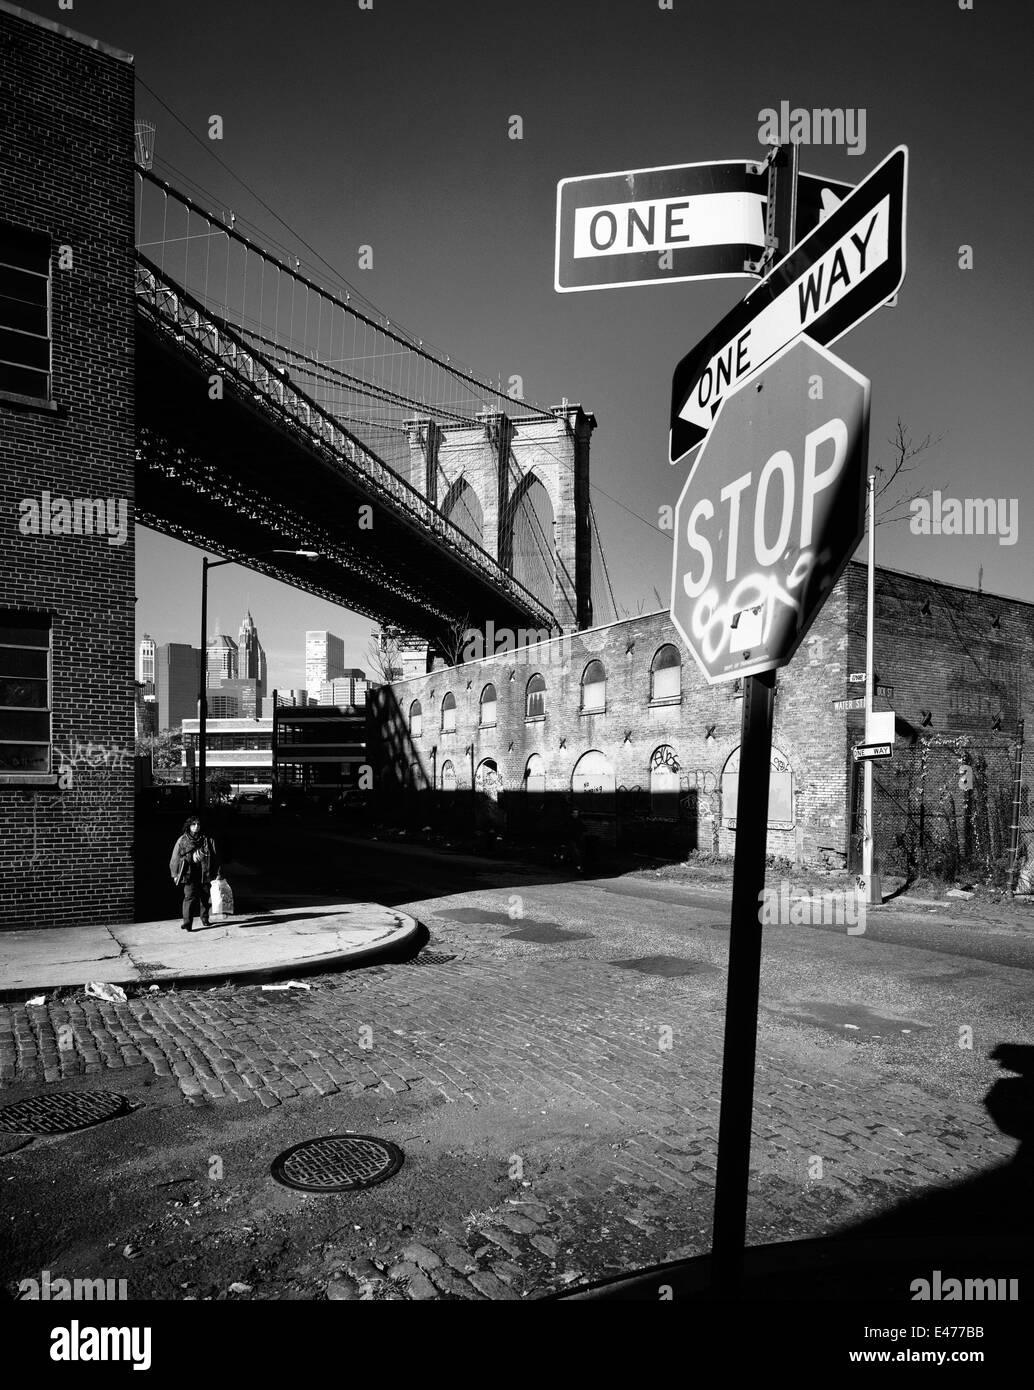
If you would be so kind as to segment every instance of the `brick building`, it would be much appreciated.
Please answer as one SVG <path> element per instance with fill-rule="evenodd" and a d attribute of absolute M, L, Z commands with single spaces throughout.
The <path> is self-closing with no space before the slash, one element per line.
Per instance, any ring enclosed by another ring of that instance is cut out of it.
<path fill-rule="evenodd" d="M 434 790 L 437 812 L 448 814 L 450 795 L 470 790 L 483 828 L 560 834 L 575 803 L 597 839 L 647 853 L 680 853 L 692 848 L 731 854 L 735 843 L 735 794 L 742 705 L 737 683 L 708 686 L 664 611 L 513 650 L 495 648 L 495 655 L 392 684 L 371 693 L 371 752 L 381 787 L 419 795 Z M 878 769 L 877 845 L 891 869 L 906 851 L 897 841 L 921 814 L 931 835 L 951 789 L 947 786 L 917 812 L 915 801 L 927 767 L 949 782 L 959 761 L 982 759 L 996 779 L 996 795 L 1009 788 L 1017 720 L 1030 712 L 1030 681 L 1023 678 L 1034 659 L 1034 605 L 880 569 L 876 589 L 876 667 L 881 682 L 893 685 L 899 737 L 893 761 Z M 769 852 L 800 862 L 843 866 L 857 857 L 857 780 L 850 746 L 862 740 L 862 716 L 834 711 L 832 701 L 850 693 L 847 676 L 865 667 L 865 567 L 851 563 L 792 663 L 778 675 L 769 818 Z M 1024 835 L 1031 835 L 1024 798 Z"/>
<path fill-rule="evenodd" d="M 0 816 L 0 928 L 127 921 L 132 917 L 134 678 L 134 550 L 133 67 L 129 56 L 7 3 L 0 3 L 0 509 Z"/>

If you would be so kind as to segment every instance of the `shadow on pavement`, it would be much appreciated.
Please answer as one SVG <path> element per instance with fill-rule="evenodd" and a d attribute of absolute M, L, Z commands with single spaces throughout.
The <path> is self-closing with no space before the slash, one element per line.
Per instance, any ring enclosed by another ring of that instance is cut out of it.
<path fill-rule="evenodd" d="M 918 1297 L 999 1302 L 1029 1295 L 1034 1269 L 1031 1220 L 1034 1215 L 1034 1046 L 1002 1043 L 990 1056 L 1016 1075 L 997 1080 L 985 1098 L 985 1106 L 1001 1132 L 1020 1141 L 1015 1157 L 968 1180 L 903 1200 L 885 1212 L 824 1238 L 751 1247 L 746 1251 L 742 1298 L 754 1300 L 914 1300 Z M 614 1278 L 551 1297 L 551 1301 L 709 1299 L 710 1256 L 701 1256 Z"/>

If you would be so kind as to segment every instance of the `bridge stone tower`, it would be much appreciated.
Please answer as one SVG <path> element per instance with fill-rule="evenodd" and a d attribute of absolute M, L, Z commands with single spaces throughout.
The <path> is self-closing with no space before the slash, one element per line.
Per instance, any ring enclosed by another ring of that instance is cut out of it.
<path fill-rule="evenodd" d="M 480 514 L 480 533 L 474 536 L 486 551 L 511 573 L 515 564 L 515 521 L 534 483 L 544 486 L 552 511 L 551 553 L 545 557 L 552 582 L 551 606 L 558 628 L 567 632 L 592 625 L 589 489 L 590 438 L 597 421 L 578 404 L 565 403 L 552 409 L 551 416 L 510 416 L 503 412 L 481 412 L 476 426 L 444 424 L 427 418 L 410 421 L 410 483 L 446 515 L 453 514 L 461 498 L 472 497 Z"/>

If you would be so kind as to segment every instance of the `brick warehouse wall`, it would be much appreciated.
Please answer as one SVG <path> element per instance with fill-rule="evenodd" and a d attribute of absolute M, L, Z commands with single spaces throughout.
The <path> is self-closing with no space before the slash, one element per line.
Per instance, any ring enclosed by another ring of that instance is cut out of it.
<path fill-rule="evenodd" d="M 51 236 L 53 412 L 0 400 L 0 606 L 49 612 L 52 616 L 53 768 L 72 767 L 72 787 L 28 790 L 0 784 L 0 928 L 44 927 L 124 921 L 132 918 L 134 545 L 133 540 L 133 74 L 131 59 L 5 5 L 0 10 L 0 219 Z M 109 545 L 106 536 L 21 535 L 18 526 L 21 499 L 40 498 L 45 488 L 55 496 L 125 499 L 128 511 L 128 539 L 123 546 Z M 72 247 L 73 268 L 58 269 L 58 247 Z"/>
<path fill-rule="evenodd" d="M 968 735 L 978 740 L 992 734 L 997 716 L 1002 735 L 1014 735 L 1018 718 L 1024 717 L 1030 731 L 1034 700 L 1034 604 L 947 584 L 906 573 L 876 568 L 875 666 L 881 682 L 894 686 L 893 706 L 900 717 L 925 734 Z M 864 670 L 866 567 L 853 562 L 846 572 L 849 582 L 850 653 L 853 670 Z"/>
<path fill-rule="evenodd" d="M 529 755 L 540 752 L 546 764 L 547 793 L 567 797 L 576 760 L 586 751 L 597 748 L 613 763 L 617 787 L 649 789 L 650 756 L 663 743 L 673 746 L 685 781 L 696 791 L 697 846 L 731 854 L 736 840 L 720 795 L 722 769 L 739 742 L 741 702 L 734 684 L 708 687 L 664 612 L 399 682 L 383 693 L 371 734 L 371 752 L 392 779 L 405 781 L 414 763 L 428 784 L 448 757 L 455 764 L 458 791 L 471 788 L 472 765 L 493 757 L 502 775 L 503 797 L 519 796 Z M 983 748 L 999 744 L 1004 758 L 1020 715 L 1031 721 L 1031 671 L 1034 660 L 1034 605 L 878 568 L 876 579 L 875 648 L 879 680 L 895 687 L 893 702 L 876 699 L 876 708 L 895 708 L 900 720 L 895 758 L 879 772 L 882 779 L 908 767 L 908 742 L 922 735 L 967 736 Z M 848 672 L 864 670 L 866 566 L 851 562 L 798 653 L 778 678 L 773 742 L 793 774 L 794 824 L 769 831 L 768 852 L 808 863 L 844 864 L 850 858 L 854 775 L 851 745 L 863 741 L 862 714 L 834 712 L 832 700 L 862 691 L 848 684 Z M 683 656 L 682 701 L 677 705 L 650 705 L 650 664 L 658 646 L 671 642 Z M 594 656 L 604 662 L 608 680 L 606 712 L 597 716 L 579 713 L 581 673 Z M 546 719 L 538 724 L 524 720 L 526 680 L 537 670 L 547 681 Z M 497 727 L 482 730 L 478 722 L 480 692 L 490 680 L 498 691 Z M 441 701 L 448 689 L 457 699 L 457 732 L 441 733 Z M 409 709 L 416 698 L 423 707 L 423 733 L 415 739 L 409 729 Z"/>
<path fill-rule="evenodd" d="M 1027 739 L 1016 842 L 1021 864 L 1034 853 L 1034 823 L 1029 735 L 1033 707 L 1031 676 L 1034 665 L 1034 605 L 897 571 L 876 571 L 875 664 L 880 681 L 894 688 L 892 701 L 877 699 L 877 708 L 894 708 L 897 716 L 897 741 L 893 759 L 874 765 L 874 828 L 879 858 L 888 872 L 924 874 L 928 869 L 969 879 L 1011 867 L 1017 721 L 1025 720 Z M 866 567 L 854 563 L 847 572 L 850 588 L 850 648 L 852 670 L 864 669 Z M 958 769 L 963 762 L 974 768 L 978 782 L 971 798 L 959 786 Z M 852 742 L 862 741 L 862 715 L 850 714 L 847 719 Z M 858 809 L 861 789 L 855 785 L 850 801 Z M 851 836 L 857 853 L 858 834 Z"/>
<path fill-rule="evenodd" d="M 729 755 L 739 746 L 742 698 L 732 683 L 709 687 L 663 611 L 405 680 L 372 693 L 371 753 L 379 778 L 405 783 L 415 763 L 420 784 L 438 783 L 446 759 L 455 765 L 458 792 L 471 789 L 473 772 L 486 757 L 495 760 L 503 780 L 502 801 L 521 795 L 527 758 L 538 752 L 546 765 L 546 801 L 567 799 L 576 762 L 586 750 L 600 750 L 611 760 L 618 789 L 640 789 L 639 807 L 646 808 L 652 754 L 663 744 L 674 748 L 683 790 L 693 792 L 696 845 L 730 854 L 736 841 L 721 802 L 721 776 Z M 769 830 L 769 853 L 801 861 L 844 863 L 849 754 L 843 715 L 833 713 L 831 702 L 847 681 L 847 585 L 842 579 L 790 667 L 780 673 L 775 708 L 774 745 L 793 773 L 794 814 L 790 824 Z M 678 704 L 651 704 L 650 670 L 657 648 L 672 642 L 682 653 L 682 695 Z M 598 715 L 580 713 L 580 682 L 586 664 L 595 657 L 604 663 L 607 676 L 606 710 Z M 536 671 L 546 680 L 545 719 L 531 722 L 525 719 L 525 685 Z M 488 681 L 498 690 L 496 728 L 479 727 L 479 696 Z M 448 690 L 457 701 L 456 733 L 441 732 L 441 703 Z M 421 701 L 424 728 L 414 738 L 408 716 L 414 699 Z M 666 829 L 659 821 L 652 829 L 660 837 Z"/>

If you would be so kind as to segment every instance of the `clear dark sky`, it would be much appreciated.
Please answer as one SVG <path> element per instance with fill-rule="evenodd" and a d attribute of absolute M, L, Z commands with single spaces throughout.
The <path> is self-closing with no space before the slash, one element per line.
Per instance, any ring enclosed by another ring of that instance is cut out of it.
<path fill-rule="evenodd" d="M 1034 501 L 1029 442 L 1032 401 L 1029 14 L 1026 4 L 979 0 L 966 12 L 953 0 L 807 0 L 780 4 L 675 0 L 670 12 L 651 0 L 374 0 L 371 12 L 351 0 L 147 0 L 76 0 L 72 12 L 38 1 L 28 7 L 133 52 L 138 76 L 308 243 L 393 318 L 493 379 L 521 374 L 527 397 L 548 406 L 565 396 L 597 414 L 592 467 L 596 508 L 620 605 L 653 611 L 670 588 L 671 538 L 657 528 L 658 508 L 675 501 L 687 468 L 666 461 L 670 382 L 673 365 L 754 283 L 740 279 L 560 295 L 552 288 L 556 183 L 563 177 L 673 163 L 760 157 L 758 112 L 769 106 L 865 108 L 866 149 L 803 148 L 802 169 L 857 183 L 897 143 L 909 146 L 908 267 L 901 298 L 840 340 L 833 350 L 872 379 L 872 462 L 884 462 L 898 416 L 915 436 L 943 436 L 926 456 L 920 486 L 956 496 L 1018 498 L 1019 543 L 913 536 L 906 522 L 878 530 L 882 563 L 975 585 L 982 564 L 984 588 L 1034 600 L 1027 522 Z M 328 626 L 347 638 L 349 659 L 360 665 L 371 623 L 228 566 L 213 578 L 211 610 L 233 634 L 249 601 L 270 656 L 274 684 L 301 684 L 304 628 Z M 142 529 L 138 534 L 138 625 L 162 640 L 196 641 L 200 554 Z M 285 244 L 291 239 L 140 86 L 137 113 L 156 120 L 158 165 L 172 166 Z M 225 139 L 210 146 L 206 127 L 213 112 L 224 117 Z M 356 268 L 361 244 L 374 247 L 374 269 Z M 511 114 L 523 117 L 524 140 L 506 138 Z M 973 245 L 973 270 L 957 268 L 961 244 Z"/>

